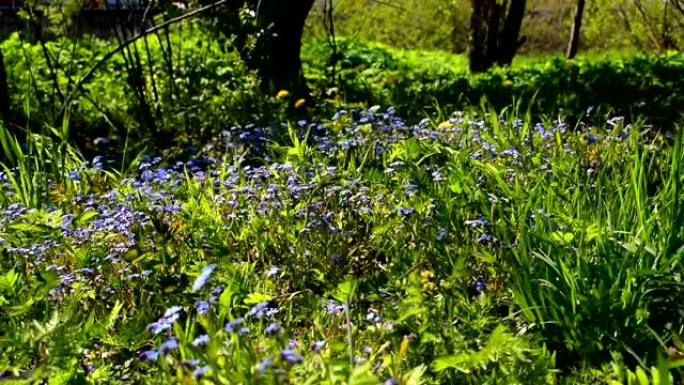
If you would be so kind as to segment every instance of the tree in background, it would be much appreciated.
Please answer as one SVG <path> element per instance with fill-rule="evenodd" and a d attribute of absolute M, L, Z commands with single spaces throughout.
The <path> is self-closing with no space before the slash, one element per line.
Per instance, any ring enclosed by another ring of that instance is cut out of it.
<path fill-rule="evenodd" d="M 470 23 L 470 44 L 469 57 L 470 71 L 475 72 L 484 72 L 495 64 L 502 65 L 510 65 L 517 51 L 526 39 L 519 37 L 526 6 L 526 0 L 472 0 L 472 11 Z"/>
<path fill-rule="evenodd" d="M 582 20 L 584 9 L 585 4 L 585 0 L 578 0 L 577 2 L 574 19 L 572 27 L 571 34 L 566 54 L 566 58 L 570 59 L 574 58 L 578 50 L 579 45 Z"/>
<path fill-rule="evenodd" d="M 269 91 L 287 90 L 297 95 L 307 95 L 308 89 L 303 74 L 300 56 L 302 34 L 307 17 L 315 0 L 234 0 L 224 7 L 209 13 L 207 18 L 226 40 L 227 45 L 237 47 L 248 66 L 257 71 L 262 81 L 263 88 Z M 206 5 L 215 2 L 215 0 L 200 0 L 201 4 Z"/>
<path fill-rule="evenodd" d="M 257 41 L 255 58 L 252 62 L 259 73 L 265 85 L 274 90 L 284 89 L 299 95 L 306 95 L 308 91 L 302 69 L 300 56 L 302 35 L 307 16 L 313 5 L 314 0 L 292 0 L 288 1 L 276 0 L 261 0 L 256 3 L 256 22 L 262 32 Z"/>

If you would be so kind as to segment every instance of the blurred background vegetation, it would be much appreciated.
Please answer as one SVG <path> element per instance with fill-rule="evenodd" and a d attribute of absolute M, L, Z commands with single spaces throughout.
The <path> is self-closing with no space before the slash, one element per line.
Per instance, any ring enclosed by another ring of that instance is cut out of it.
<path fill-rule="evenodd" d="M 468 50 L 469 24 L 471 0 L 337 0 L 334 5 L 336 31 L 339 35 L 364 40 L 381 42 L 397 48 L 437 50 L 463 54 Z M 602 52 L 606 50 L 655 51 L 679 48 L 684 42 L 683 18 L 677 2 L 632 0 L 591 0 L 586 2 L 582 31 L 581 48 L 586 51 Z M 576 4 L 576 0 L 529 0 L 525 17 L 523 21 L 522 34 L 528 38 L 519 51 L 524 54 L 564 54 Z M 307 37 L 321 37 L 327 33 L 323 22 L 323 0 L 318 0 L 314 6 L 306 27 Z"/>

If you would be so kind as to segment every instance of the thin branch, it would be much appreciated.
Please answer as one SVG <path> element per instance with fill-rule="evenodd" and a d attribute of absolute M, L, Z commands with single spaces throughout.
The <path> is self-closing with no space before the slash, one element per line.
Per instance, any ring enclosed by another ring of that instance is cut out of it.
<path fill-rule="evenodd" d="M 118 53 L 139 39 L 147 35 L 171 25 L 201 13 L 229 2 L 231 0 L 220 0 L 216 2 L 179 16 L 168 20 L 149 29 L 142 31 L 135 36 L 123 42 L 116 48 L 110 51 L 106 54 L 95 64 L 91 68 L 84 76 L 79 79 L 74 88 L 74 92 L 70 93 L 65 100 L 62 111 L 63 113 L 66 107 L 73 98 L 75 93 L 83 89 L 83 85 L 93 77 L 97 69 Z"/>

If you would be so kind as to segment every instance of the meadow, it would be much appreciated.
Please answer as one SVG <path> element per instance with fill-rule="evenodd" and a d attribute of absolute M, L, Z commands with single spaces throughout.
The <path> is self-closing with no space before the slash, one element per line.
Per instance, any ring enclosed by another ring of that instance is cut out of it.
<path fill-rule="evenodd" d="M 304 68 L 319 104 L 303 104 L 285 89 L 272 96 L 259 93 L 254 74 L 213 43 L 200 43 L 191 30 L 169 36 L 183 54 L 174 69 L 175 77 L 164 78 L 162 42 L 140 54 L 153 67 L 156 131 L 147 131 L 125 84 L 125 62 L 113 57 L 77 99 L 67 101 L 69 114 L 50 90 L 54 81 L 68 91 L 88 67 L 85 63 L 106 50 L 106 43 L 87 39 L 56 57 L 70 70 L 52 79 L 40 57 L 43 48 L 14 36 L 2 42 L 16 105 L 31 129 L 21 137 L 2 126 L 0 132 L 0 384 L 43 384 L 402 384 L 678 384 L 684 377 L 684 282 L 684 138 L 680 127 L 684 64 L 681 54 L 591 56 L 568 62 L 558 58 L 528 59 L 475 76 L 467 75 L 462 57 L 436 52 L 398 50 L 379 44 L 340 39 L 345 54 L 333 69 L 324 60 L 329 46 L 315 39 L 303 47 Z M 159 137 L 174 134 L 172 147 L 161 147 Z M 58 41 L 47 44 L 47 49 L 59 51 Z"/>

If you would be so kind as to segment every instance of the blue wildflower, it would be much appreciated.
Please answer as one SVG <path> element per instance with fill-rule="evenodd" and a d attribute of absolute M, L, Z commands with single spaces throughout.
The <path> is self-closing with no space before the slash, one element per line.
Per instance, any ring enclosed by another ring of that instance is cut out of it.
<path fill-rule="evenodd" d="M 262 319 L 268 316 L 271 316 L 277 313 L 277 309 L 271 307 L 270 303 L 267 301 L 259 303 L 252 307 L 248 313 L 248 317 L 249 315 L 258 319 Z"/>
<path fill-rule="evenodd" d="M 377 324 L 381 322 L 381 318 L 380 317 L 375 309 L 369 308 L 366 316 L 366 320 Z"/>
<path fill-rule="evenodd" d="M 506 150 L 502 151 L 500 154 L 501 157 L 510 157 L 515 159 L 519 157 L 519 153 L 515 147 L 513 145 Z"/>
<path fill-rule="evenodd" d="M 263 375 L 268 368 L 272 366 L 273 358 L 270 356 L 262 360 L 258 365 L 258 371 L 259 375 Z"/>
<path fill-rule="evenodd" d="M 279 355 L 280 359 L 284 361 L 290 365 L 294 365 L 299 364 L 303 362 L 303 357 L 298 353 L 291 349 L 285 349 L 281 351 Z"/>
<path fill-rule="evenodd" d="M 233 333 L 238 326 L 244 323 L 244 318 L 240 317 L 227 322 L 225 326 L 225 331 L 229 333 Z"/>
<path fill-rule="evenodd" d="M 446 235 L 446 230 L 444 228 L 440 228 L 436 237 L 437 242 L 438 241 L 441 241 Z"/>
<path fill-rule="evenodd" d="M 73 181 L 80 181 L 80 176 L 78 172 L 76 171 L 72 171 L 68 172 L 68 178 Z"/>
<path fill-rule="evenodd" d="M 327 343 L 325 340 L 317 340 L 319 341 L 314 341 L 311 346 L 311 348 L 312 352 L 317 353 L 323 350 L 325 347 Z"/>
<path fill-rule="evenodd" d="M 178 342 L 177 338 L 173 337 L 171 337 L 160 346 L 159 351 L 160 354 L 165 354 L 170 351 L 175 349 L 178 348 Z"/>
<path fill-rule="evenodd" d="M 326 305 L 326 310 L 327 314 L 332 315 L 337 315 L 342 313 L 346 308 L 346 304 L 341 305 L 336 302 L 333 300 L 328 300 L 327 304 Z"/>
<path fill-rule="evenodd" d="M 299 340 L 292 338 L 288 340 L 288 347 L 292 349 L 294 349 L 300 346 L 300 344 Z"/>
<path fill-rule="evenodd" d="M 141 175 L 142 180 L 145 181 L 150 181 L 154 179 L 154 174 L 148 169 L 144 171 L 143 172 Z"/>
<path fill-rule="evenodd" d="M 266 272 L 266 276 L 269 277 L 275 276 L 279 271 L 281 269 L 277 268 L 279 267 L 273 266 Z"/>
<path fill-rule="evenodd" d="M 194 367 L 198 366 L 199 365 L 201 361 L 198 359 L 191 359 L 189 360 L 184 360 L 182 363 L 187 366 Z"/>
<path fill-rule="evenodd" d="M 281 329 L 279 325 L 275 322 L 270 324 L 266 327 L 265 331 L 267 335 L 272 336 L 276 334 L 280 333 Z"/>
<path fill-rule="evenodd" d="M 149 350 L 142 352 L 139 356 L 141 359 L 152 362 L 152 361 L 156 361 L 157 357 L 158 359 L 159 354 L 157 351 L 153 350 Z"/>
<path fill-rule="evenodd" d="M 192 345 L 195 347 L 203 346 L 207 345 L 209 341 L 209 336 L 206 334 L 204 334 L 197 337 L 192 341 Z"/>
<path fill-rule="evenodd" d="M 174 306 L 166 310 L 166 311 L 161 318 L 152 324 L 148 325 L 148 330 L 155 335 L 160 333 L 165 330 L 170 329 L 173 324 L 180 316 L 180 312 L 183 308 L 179 306 Z"/>
<path fill-rule="evenodd" d="M 178 315 L 182 309 L 182 307 L 177 305 L 171 307 L 166 310 L 163 317 L 165 318 L 169 318 L 175 315 Z"/>
<path fill-rule="evenodd" d="M 400 214 L 405 217 L 407 217 L 411 215 L 414 211 L 414 209 L 406 207 L 400 207 L 399 210 Z"/>
<path fill-rule="evenodd" d="M 434 182 L 437 182 L 445 180 L 445 179 L 441 173 L 442 172 L 438 169 L 437 169 L 433 171 L 432 176 Z"/>
<path fill-rule="evenodd" d="M 202 315 L 207 314 L 210 308 L 210 304 L 206 301 L 198 301 L 195 303 L 195 307 L 198 314 Z"/>
<path fill-rule="evenodd" d="M 478 214 L 478 218 L 474 220 L 468 220 L 464 221 L 464 225 L 474 228 L 486 226 L 490 223 L 488 221 L 482 214 Z"/>
<path fill-rule="evenodd" d="M 197 367 L 193 372 L 193 376 L 195 379 L 199 379 L 201 377 L 205 375 L 209 372 L 210 368 L 209 366 L 200 366 L 202 367 Z"/>
<path fill-rule="evenodd" d="M 491 235 L 482 233 L 478 238 L 477 241 L 482 244 L 490 243 L 494 243 L 496 242 L 496 238 Z"/>
<path fill-rule="evenodd" d="M 192 291 L 195 292 L 199 290 L 206 284 L 210 277 L 216 267 L 213 263 L 209 265 L 205 266 L 202 270 L 201 274 L 195 280 L 192 287 Z"/>
<path fill-rule="evenodd" d="M 483 292 L 485 290 L 486 286 L 486 282 L 483 276 L 481 274 L 477 279 L 475 283 L 475 290 L 478 294 Z"/>

